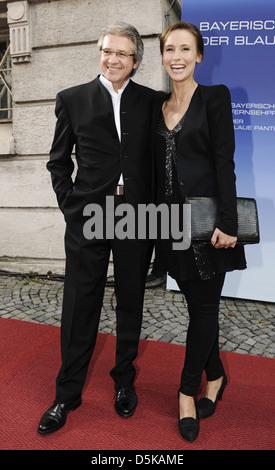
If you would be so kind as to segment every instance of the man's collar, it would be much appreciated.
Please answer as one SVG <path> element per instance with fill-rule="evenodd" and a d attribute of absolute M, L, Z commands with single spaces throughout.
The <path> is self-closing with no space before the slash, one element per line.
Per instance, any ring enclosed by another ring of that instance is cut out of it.
<path fill-rule="evenodd" d="M 100 74 L 99 79 L 106 88 L 112 93 L 116 93 L 113 87 L 113 86 L 112 82 L 106 79 L 103 75 L 104 74 Z M 121 94 L 124 90 L 128 84 L 130 80 L 129 78 L 128 80 L 126 80 L 121 88 L 119 89 L 117 94 Z"/>

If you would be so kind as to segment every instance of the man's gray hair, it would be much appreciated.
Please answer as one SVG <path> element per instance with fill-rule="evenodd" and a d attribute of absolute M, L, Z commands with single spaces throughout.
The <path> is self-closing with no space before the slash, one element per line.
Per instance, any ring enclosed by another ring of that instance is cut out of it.
<path fill-rule="evenodd" d="M 139 33 L 135 27 L 129 24 L 122 22 L 118 22 L 120 23 L 113 24 L 106 27 L 101 31 L 101 34 L 97 45 L 99 50 L 101 50 L 103 43 L 104 38 L 109 34 L 126 37 L 132 41 L 134 57 L 133 56 L 134 63 L 141 62 L 143 57 L 144 47 L 142 39 Z M 136 72 L 139 66 L 137 68 L 133 69 L 130 76 L 133 76 Z"/>

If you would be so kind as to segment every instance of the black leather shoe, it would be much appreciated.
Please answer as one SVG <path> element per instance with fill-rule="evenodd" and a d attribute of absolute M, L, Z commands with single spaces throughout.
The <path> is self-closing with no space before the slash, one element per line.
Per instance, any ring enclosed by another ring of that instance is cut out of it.
<path fill-rule="evenodd" d="M 196 411 L 196 418 L 188 417 L 180 418 L 180 410 L 179 412 L 179 416 L 178 423 L 179 431 L 181 435 L 185 440 L 190 442 L 194 441 L 197 437 L 199 433 L 199 421 L 197 413 L 197 409 Z M 179 393 L 181 392 L 178 392 L 178 401 L 179 399 Z"/>
<path fill-rule="evenodd" d="M 197 408 L 197 412 L 200 419 L 203 419 L 208 417 L 214 414 L 216 408 L 217 402 L 217 401 L 222 399 L 223 392 L 225 387 L 227 383 L 227 378 L 224 374 L 222 383 L 220 388 L 217 394 L 215 402 L 214 403 L 211 399 L 204 397 L 203 397 L 198 401 Z"/>
<path fill-rule="evenodd" d="M 191 417 L 184 417 L 186 418 L 179 419 L 179 430 L 182 437 L 186 440 L 190 442 L 194 441 L 197 437 L 199 433 L 199 420 Z"/>
<path fill-rule="evenodd" d="M 67 404 L 54 402 L 54 404 L 45 412 L 40 421 L 38 429 L 38 433 L 43 434 L 47 434 L 55 431 L 61 428 L 65 424 L 68 412 L 77 409 L 81 404 L 81 398 L 75 402 L 71 404 Z"/>
<path fill-rule="evenodd" d="M 122 387 L 118 389 L 117 390 L 115 402 L 115 409 L 119 415 L 124 417 L 128 417 L 132 416 L 136 408 L 137 404 L 137 397 L 133 387 Z"/>

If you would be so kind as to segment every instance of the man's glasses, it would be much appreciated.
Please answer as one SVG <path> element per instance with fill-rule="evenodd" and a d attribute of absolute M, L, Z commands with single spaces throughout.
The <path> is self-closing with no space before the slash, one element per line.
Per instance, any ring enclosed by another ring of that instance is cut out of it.
<path fill-rule="evenodd" d="M 127 58 L 135 55 L 134 53 L 130 54 L 122 51 L 115 51 L 107 49 L 103 49 L 101 48 L 100 50 L 103 56 L 107 58 L 111 57 L 114 53 L 119 59 L 125 59 Z"/>

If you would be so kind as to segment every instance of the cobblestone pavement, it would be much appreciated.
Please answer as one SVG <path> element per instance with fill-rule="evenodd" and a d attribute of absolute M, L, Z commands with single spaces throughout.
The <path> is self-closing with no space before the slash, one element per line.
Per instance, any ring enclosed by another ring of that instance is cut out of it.
<path fill-rule="evenodd" d="M 255 301 L 226 298 L 222 297 L 220 308 L 220 350 L 275 358 L 275 334 L 274 330 L 275 304 Z M 0 275 L 0 317 L 29 321 L 51 325 L 60 326 L 61 310 L 63 291 L 63 280 L 59 278 L 53 280 L 46 277 L 29 277 L 22 275 Z M 180 344 L 185 344 L 188 322 L 188 314 L 185 300 L 181 293 L 174 291 L 168 291 L 163 284 L 155 287 L 147 288 L 145 295 L 143 324 L 141 338 L 143 339 L 168 342 Z M 105 333 L 115 334 L 115 309 L 116 301 L 113 287 L 110 282 L 106 287 L 99 331 Z"/>

